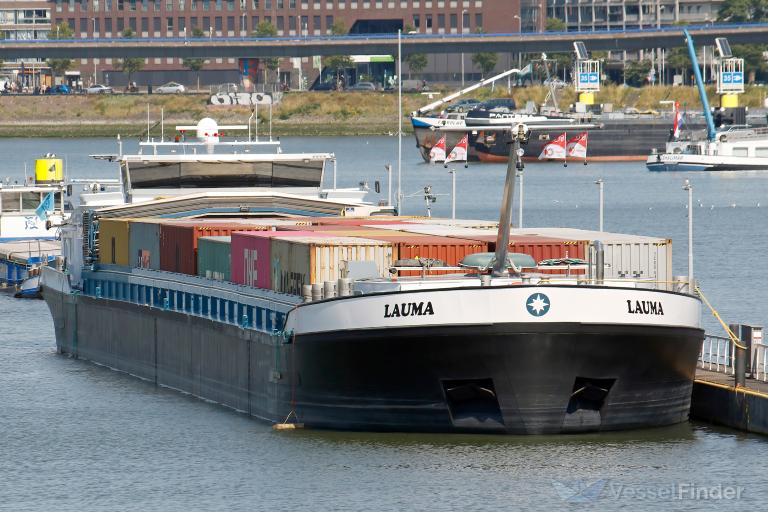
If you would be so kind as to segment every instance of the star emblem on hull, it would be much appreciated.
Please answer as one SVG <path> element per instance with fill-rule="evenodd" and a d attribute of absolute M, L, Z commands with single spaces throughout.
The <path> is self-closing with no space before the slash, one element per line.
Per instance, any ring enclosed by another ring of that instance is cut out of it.
<path fill-rule="evenodd" d="M 549 311 L 551 303 L 548 297 L 544 294 L 540 293 L 536 293 L 528 297 L 526 301 L 526 308 L 530 314 L 536 317 L 540 317 L 544 315 Z"/>

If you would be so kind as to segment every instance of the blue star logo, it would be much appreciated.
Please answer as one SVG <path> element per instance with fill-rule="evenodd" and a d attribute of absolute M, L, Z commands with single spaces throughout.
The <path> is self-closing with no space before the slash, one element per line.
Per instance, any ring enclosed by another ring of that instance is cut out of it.
<path fill-rule="evenodd" d="M 545 294 L 537 293 L 530 296 L 526 301 L 526 308 L 530 314 L 536 317 L 540 317 L 544 315 L 549 311 L 551 303 L 548 297 Z"/>

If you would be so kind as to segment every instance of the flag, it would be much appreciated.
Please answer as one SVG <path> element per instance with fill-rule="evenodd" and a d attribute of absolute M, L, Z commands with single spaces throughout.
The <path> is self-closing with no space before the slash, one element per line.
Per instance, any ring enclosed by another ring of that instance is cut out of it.
<path fill-rule="evenodd" d="M 47 212 L 54 210 L 54 196 L 53 192 L 49 192 L 46 196 L 41 202 L 39 206 L 36 208 L 35 213 L 41 221 L 47 221 Z"/>
<path fill-rule="evenodd" d="M 679 102 L 675 102 L 674 107 L 674 117 L 673 134 L 673 138 L 678 139 L 680 135 L 680 130 L 683 123 L 682 118 L 682 114 L 680 108 Z"/>
<path fill-rule="evenodd" d="M 568 157 L 581 158 L 586 159 L 587 155 L 588 136 L 588 132 L 584 132 L 569 140 L 568 140 L 566 148 Z"/>
<path fill-rule="evenodd" d="M 542 151 L 538 158 L 539 160 L 546 159 L 557 159 L 564 160 L 566 157 L 566 133 L 564 132 L 555 139 L 544 146 Z"/>
<path fill-rule="evenodd" d="M 446 137 L 442 136 L 438 141 L 432 148 L 430 151 L 430 163 L 443 162 L 446 158 Z"/>
<path fill-rule="evenodd" d="M 464 162 L 468 161 L 467 160 L 468 135 L 466 133 L 459 141 L 453 149 L 445 160 L 445 164 L 457 161 Z"/>
<path fill-rule="evenodd" d="M 518 74 L 521 77 L 528 75 L 532 73 L 532 63 L 528 63 L 524 68 L 522 68 Z"/>

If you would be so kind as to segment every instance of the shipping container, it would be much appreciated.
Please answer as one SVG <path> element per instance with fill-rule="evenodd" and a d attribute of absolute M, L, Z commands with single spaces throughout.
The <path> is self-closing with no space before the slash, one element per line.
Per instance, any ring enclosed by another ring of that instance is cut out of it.
<path fill-rule="evenodd" d="M 273 226 L 256 224 L 244 224 L 240 222 L 209 222 L 191 221 L 181 222 L 177 221 L 172 223 L 162 223 L 160 230 L 160 269 L 168 271 L 192 275 L 197 275 L 197 245 L 199 237 L 212 236 L 230 236 L 234 231 L 253 230 L 270 230 Z"/>
<path fill-rule="evenodd" d="M 165 219 L 132 219 L 130 223 L 129 246 L 129 266 L 134 267 L 148 268 L 156 270 L 160 269 L 160 225 Z"/>
<path fill-rule="evenodd" d="M 596 239 L 603 244 L 606 267 L 605 272 L 605 278 L 628 278 L 650 279 L 664 283 L 670 281 L 674 278 L 672 263 L 672 243 L 670 239 L 654 237 L 566 228 L 529 228 L 515 231 L 582 241 L 585 244 L 591 245 Z"/>
<path fill-rule="evenodd" d="M 99 262 L 103 264 L 113 264 L 125 266 L 129 266 L 129 247 L 130 219 L 117 219 L 105 218 L 99 220 Z"/>
<path fill-rule="evenodd" d="M 320 283 L 327 281 L 336 281 L 343 276 L 343 267 L 347 261 L 369 261 L 374 263 L 379 276 L 386 275 L 393 262 L 392 245 L 384 241 L 347 237 L 274 237 L 271 241 L 271 267 L 273 274 L 272 289 L 279 292 L 301 295 L 302 285 Z"/>
<path fill-rule="evenodd" d="M 231 282 L 266 289 L 272 289 L 272 274 L 271 239 L 278 236 L 285 237 L 309 237 L 313 236 L 320 237 L 324 235 L 306 231 L 238 231 L 231 234 Z"/>
<path fill-rule="evenodd" d="M 319 217 L 311 218 L 311 226 L 318 226 L 331 225 L 348 226 L 376 225 L 399 224 L 409 222 L 420 219 L 420 217 L 405 217 L 383 216 L 376 216 L 372 217 Z"/>
<path fill-rule="evenodd" d="M 197 265 L 197 271 L 199 276 L 221 281 L 230 281 L 231 273 L 231 236 L 212 236 L 198 238 Z"/>

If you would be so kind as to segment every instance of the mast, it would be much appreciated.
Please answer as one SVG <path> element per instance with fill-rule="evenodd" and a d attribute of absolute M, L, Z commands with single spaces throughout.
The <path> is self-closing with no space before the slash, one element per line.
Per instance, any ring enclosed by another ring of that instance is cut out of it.
<path fill-rule="evenodd" d="M 707 127 L 707 137 L 709 142 L 714 142 L 716 138 L 716 132 L 715 127 L 701 73 L 696 55 L 693 39 L 687 29 L 682 29 L 685 35 L 689 53 L 699 94 Z"/>
<path fill-rule="evenodd" d="M 460 96 L 494 82 L 509 75 L 520 72 L 520 70 L 516 68 L 508 70 L 470 86 L 460 90 L 436 101 L 422 107 L 411 115 L 421 115 L 432 110 L 437 107 L 453 100 Z"/>

